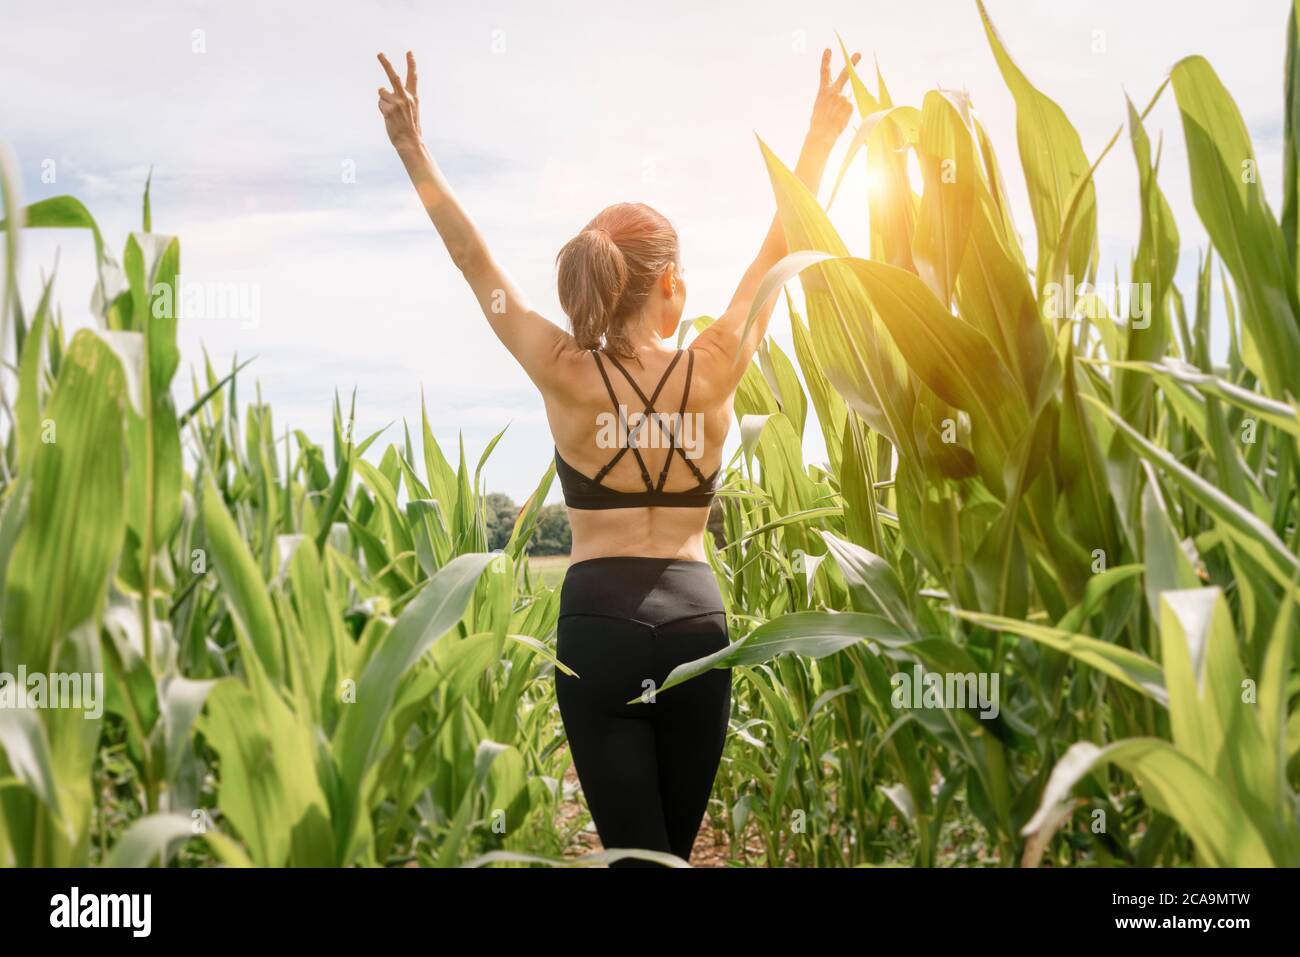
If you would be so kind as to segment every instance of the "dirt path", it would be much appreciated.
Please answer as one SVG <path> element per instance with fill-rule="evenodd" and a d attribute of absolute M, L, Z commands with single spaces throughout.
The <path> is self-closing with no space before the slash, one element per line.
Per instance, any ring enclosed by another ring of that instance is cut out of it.
<path fill-rule="evenodd" d="M 564 851 L 566 858 L 574 858 L 603 849 L 580 796 L 580 785 L 574 769 L 571 764 L 567 769 L 564 781 L 566 796 L 559 808 L 556 818 L 556 826 L 568 831 L 574 827 L 577 820 L 586 819 L 586 827 L 577 832 L 575 840 Z M 726 831 L 712 828 L 706 820 L 698 834 L 691 854 L 690 863 L 696 867 L 726 867 L 729 859 L 730 843 Z"/>

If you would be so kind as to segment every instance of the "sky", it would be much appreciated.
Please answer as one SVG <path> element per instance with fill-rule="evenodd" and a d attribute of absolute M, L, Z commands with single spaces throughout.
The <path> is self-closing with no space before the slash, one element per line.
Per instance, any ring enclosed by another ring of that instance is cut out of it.
<path fill-rule="evenodd" d="M 128 232 L 140 228 L 141 193 L 151 167 L 154 231 L 181 237 L 182 281 L 240 291 L 244 308 L 181 317 L 178 401 L 185 402 L 205 346 L 216 368 L 256 355 L 241 377 L 241 401 L 260 393 L 273 406 L 277 431 L 299 427 L 327 446 L 334 393 L 356 393 L 358 435 L 394 423 L 376 447 L 402 440 L 403 417 L 418 431 L 422 389 L 435 435 L 451 455 L 461 434 L 472 462 L 496 432 L 509 427 L 484 471 L 486 488 L 524 500 L 548 466 L 552 447 L 540 397 L 492 332 L 441 245 L 384 133 L 375 93 L 385 78 L 374 54 L 417 54 L 425 142 L 501 261 L 538 311 L 563 325 L 555 287 L 554 253 L 600 209 L 617 201 L 643 201 L 663 211 L 679 230 L 689 295 L 687 317 L 719 312 L 766 233 L 775 208 L 756 137 L 793 166 L 815 94 L 820 50 L 843 42 L 880 66 L 895 102 L 918 105 L 933 87 L 966 90 L 994 142 L 1030 250 L 1033 228 L 1016 150 L 1014 106 L 983 35 L 974 0 L 746 0 L 742 2 L 369 2 L 197 2 L 0 1 L 0 140 L 10 152 L 26 202 L 71 192 L 88 206 L 118 257 Z M 1072 118 L 1092 159 L 1125 119 L 1124 93 L 1143 106 L 1178 59 L 1198 52 L 1209 59 L 1244 113 L 1271 205 L 1280 208 L 1285 0 L 986 0 L 989 11 L 1017 64 Z M 58 256 L 56 298 L 70 327 L 92 325 L 93 248 L 86 233 L 41 230 L 23 235 L 21 294 L 29 305 Z M 1097 171 L 1102 277 L 1118 262 L 1122 277 L 1139 232 L 1138 179 L 1126 135 Z M 1192 204 L 1181 128 L 1171 90 L 1146 122 L 1153 139 L 1163 135 L 1161 183 L 1181 229 L 1181 286 L 1192 289 L 1196 254 L 1206 241 Z M 854 253 L 866 254 L 865 179 L 855 165 L 832 206 L 832 218 Z M 789 327 L 779 308 L 771 334 L 787 348 Z M 831 159 L 824 200 L 852 129 Z M 805 448 L 812 460 L 823 454 L 812 435 Z"/>

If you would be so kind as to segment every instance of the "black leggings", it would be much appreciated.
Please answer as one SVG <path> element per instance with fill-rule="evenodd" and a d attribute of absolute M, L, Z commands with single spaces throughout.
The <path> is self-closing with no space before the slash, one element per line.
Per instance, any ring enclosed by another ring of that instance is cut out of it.
<path fill-rule="evenodd" d="M 728 644 L 727 622 L 716 578 L 706 562 L 635 557 L 603 557 L 571 564 L 562 585 L 556 656 L 579 677 L 556 671 L 557 699 L 576 771 L 604 848 L 640 848 L 672 853 L 687 861 L 705 812 L 725 740 L 731 706 L 731 669 L 713 669 L 663 692 L 655 693 L 676 665 L 714 653 Z M 622 858 L 613 867 L 658 866 L 640 859 Z"/>

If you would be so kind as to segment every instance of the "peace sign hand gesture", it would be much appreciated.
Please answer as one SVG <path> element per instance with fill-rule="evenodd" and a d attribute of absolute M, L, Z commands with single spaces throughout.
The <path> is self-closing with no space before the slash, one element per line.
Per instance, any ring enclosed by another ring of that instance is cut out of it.
<path fill-rule="evenodd" d="M 820 83 L 813 109 L 808 136 L 827 145 L 833 144 L 846 127 L 854 109 L 851 101 L 840 93 L 849 77 L 849 68 L 847 64 L 832 85 L 830 77 L 831 50 L 827 48 L 823 53 L 820 66 Z M 851 56 L 851 63 L 856 65 L 861 56 L 859 52 Z"/>
<path fill-rule="evenodd" d="M 399 151 L 417 147 L 421 142 L 417 88 L 417 78 L 415 61 L 412 53 L 408 51 L 406 55 L 407 67 L 407 77 L 404 85 L 384 53 L 378 54 L 379 62 L 383 67 L 391 84 L 391 90 L 382 87 L 378 89 L 380 111 L 383 115 L 387 133 L 392 143 Z"/>

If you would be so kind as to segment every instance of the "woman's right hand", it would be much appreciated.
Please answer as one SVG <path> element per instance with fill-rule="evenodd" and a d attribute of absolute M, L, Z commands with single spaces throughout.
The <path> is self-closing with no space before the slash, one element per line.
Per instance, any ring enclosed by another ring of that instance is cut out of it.
<path fill-rule="evenodd" d="M 416 67 L 413 55 L 409 50 L 406 55 L 407 63 L 407 77 L 404 85 L 384 53 L 377 54 L 393 89 L 378 88 L 379 108 L 384 118 L 387 133 L 394 147 L 401 151 L 418 147 L 421 142 Z"/>
<path fill-rule="evenodd" d="M 828 147 L 833 144 L 844 130 L 854 110 L 853 103 L 840 93 L 849 77 L 849 66 L 845 67 L 832 85 L 830 77 L 831 50 L 827 48 L 823 53 L 820 68 L 820 83 L 813 109 L 808 138 Z M 853 53 L 851 63 L 856 65 L 861 57 L 861 53 Z"/>

